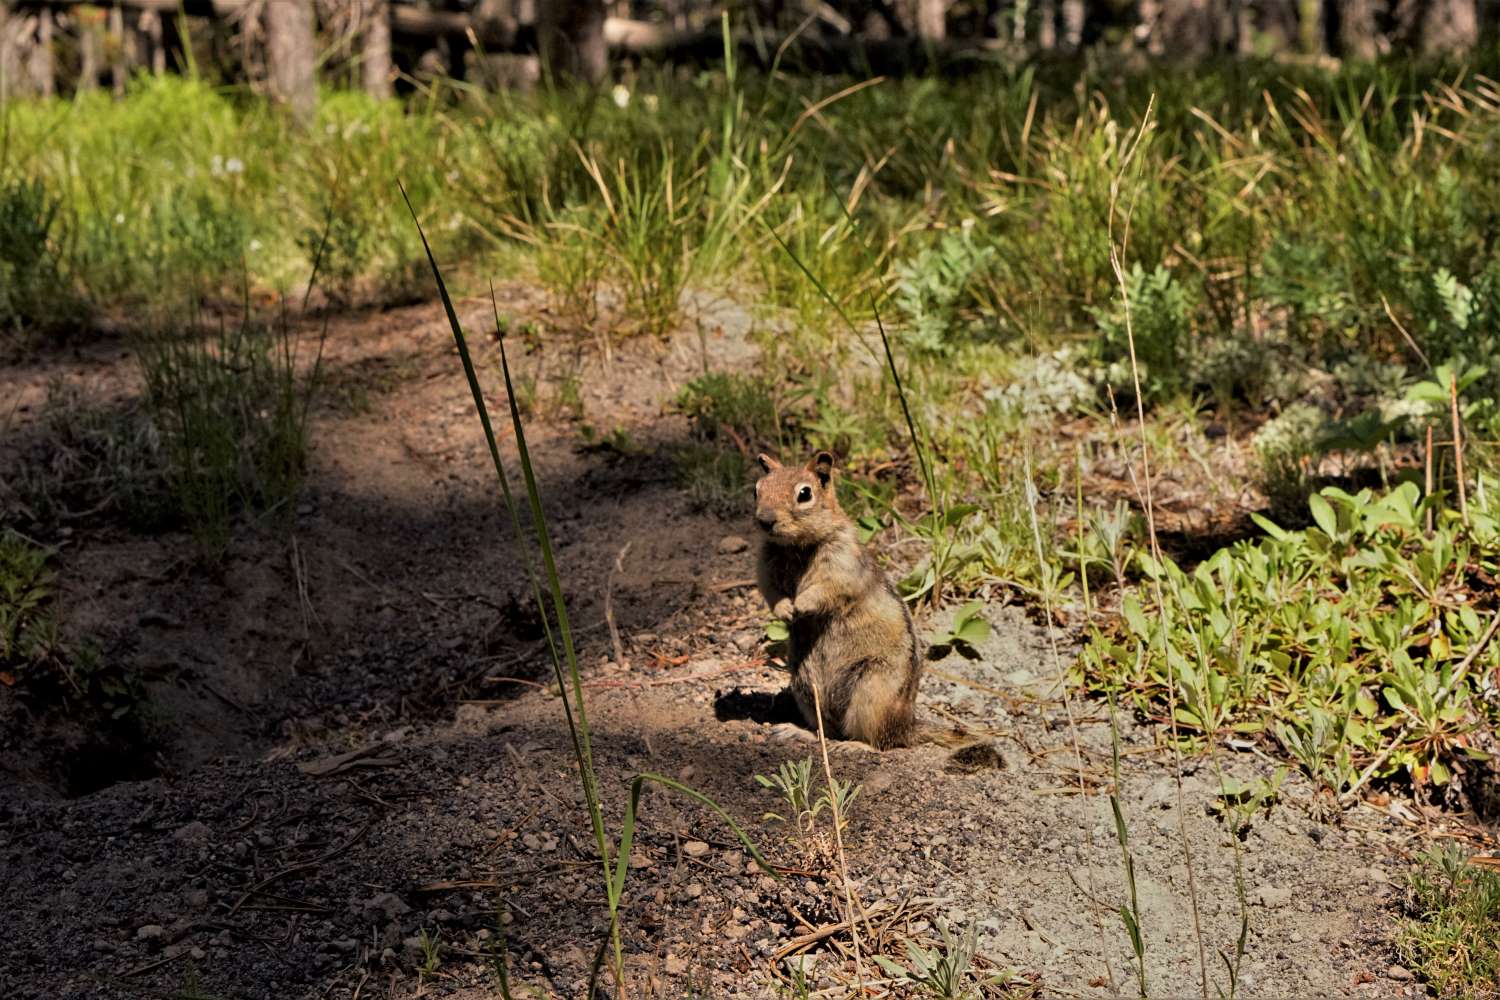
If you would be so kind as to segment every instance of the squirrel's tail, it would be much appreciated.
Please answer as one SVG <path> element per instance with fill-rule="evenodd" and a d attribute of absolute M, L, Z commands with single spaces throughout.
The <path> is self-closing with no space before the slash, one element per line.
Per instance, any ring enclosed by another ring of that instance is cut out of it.
<path fill-rule="evenodd" d="M 935 725 L 925 723 L 917 725 L 912 738 L 912 744 L 928 743 L 950 749 L 946 769 L 953 772 L 970 773 L 991 769 L 998 770 L 1006 768 L 1006 761 L 997 748 L 985 739 L 985 734 L 976 734 L 956 725 Z"/>

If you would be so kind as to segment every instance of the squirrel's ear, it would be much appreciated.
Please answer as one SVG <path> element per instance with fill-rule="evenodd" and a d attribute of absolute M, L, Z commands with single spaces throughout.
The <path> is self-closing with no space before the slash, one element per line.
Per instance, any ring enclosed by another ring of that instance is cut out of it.
<path fill-rule="evenodd" d="M 809 470 L 814 472 L 818 477 L 821 483 L 826 486 L 830 480 L 834 462 L 832 454 L 827 451 L 818 451 L 810 461 L 808 465 Z"/>
<path fill-rule="evenodd" d="M 769 473 L 782 467 L 779 461 L 765 453 L 761 453 L 757 455 L 757 460 L 764 472 Z"/>

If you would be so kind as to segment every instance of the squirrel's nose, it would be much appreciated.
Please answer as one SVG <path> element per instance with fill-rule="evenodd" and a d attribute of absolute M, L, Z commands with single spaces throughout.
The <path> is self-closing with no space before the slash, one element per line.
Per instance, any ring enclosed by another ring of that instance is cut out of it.
<path fill-rule="evenodd" d="M 774 528 L 776 522 L 774 515 L 768 515 L 757 512 L 755 519 L 761 529 L 768 532 Z"/>

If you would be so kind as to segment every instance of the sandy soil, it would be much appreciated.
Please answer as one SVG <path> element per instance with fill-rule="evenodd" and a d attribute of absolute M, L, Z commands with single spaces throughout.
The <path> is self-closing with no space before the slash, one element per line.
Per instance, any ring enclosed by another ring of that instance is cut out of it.
<path fill-rule="evenodd" d="M 134 535 L 106 513 L 55 522 L 63 621 L 148 677 L 158 742 L 145 757 L 100 745 L 0 688 L 5 782 L 0 788 L 0 911 L 10 915 L 0 971 L 3 997 L 498 997 L 494 955 L 504 937 L 514 979 L 549 997 L 579 997 L 604 926 L 600 878 L 561 713 L 468 393 L 437 307 L 422 306 L 335 319 L 327 353 L 331 389 L 317 415 L 310 483 L 288 520 L 241 524 L 220 567 L 196 564 L 182 535 Z M 868 952 L 904 955 L 903 938 L 931 941 L 939 921 L 976 929 L 980 968 L 1006 976 L 1008 995 L 1135 996 L 1138 976 L 1118 908 L 1128 895 L 1110 806 L 1111 724 L 1104 704 L 1061 698 L 1056 680 L 1075 642 L 1018 606 L 990 605 L 993 637 L 970 657 L 951 653 L 929 665 L 920 709 L 936 730 L 959 723 L 999 752 L 971 769 L 934 743 L 884 754 L 836 744 L 830 762 L 841 778 L 861 783 L 844 838 L 852 886 L 869 913 L 856 972 L 843 894 L 830 841 L 763 818 L 781 802 L 753 779 L 817 749 L 809 732 L 766 712 L 782 676 L 769 662 L 745 525 L 693 510 L 674 483 L 669 450 L 689 429 L 665 404 L 702 367 L 752 366 L 747 317 L 723 307 L 706 335 L 620 347 L 611 358 L 549 347 L 520 360 L 542 383 L 576 372 L 590 420 L 627 430 L 639 455 L 579 453 L 576 428 L 553 414 L 538 417 L 532 441 L 574 620 L 581 631 L 596 759 L 610 821 L 618 828 L 630 775 L 647 770 L 683 780 L 722 803 L 766 851 L 779 877 L 759 872 L 710 810 L 664 792 L 647 792 L 624 909 L 626 965 L 635 992 L 645 996 L 776 997 L 795 967 L 831 997 L 886 978 Z M 1225 991 L 1243 914 L 1248 925 L 1238 996 L 1421 996 L 1391 949 L 1399 880 L 1415 836 L 1392 816 L 1364 805 L 1333 825 L 1313 820 L 1309 788 L 1294 776 L 1240 842 L 1211 811 L 1222 776 L 1267 776 L 1272 763 L 1252 752 L 1174 763 L 1146 728 L 1120 718 L 1121 778 L 1152 997 L 1201 995 L 1201 967 Z M 124 407 L 139 390 L 125 343 L 104 340 L 0 372 L 4 395 L 16 400 L 0 462 L 36 460 L 48 380 L 74 382 L 102 406 Z M 522 315 L 540 307 L 515 290 L 506 306 Z M 621 636 L 618 658 L 604 623 L 607 602 Z M 489 304 L 467 304 L 476 331 Z"/>

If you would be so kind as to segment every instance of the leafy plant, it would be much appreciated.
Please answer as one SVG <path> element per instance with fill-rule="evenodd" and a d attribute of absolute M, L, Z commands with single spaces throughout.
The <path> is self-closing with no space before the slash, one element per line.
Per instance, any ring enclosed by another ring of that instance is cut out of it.
<path fill-rule="evenodd" d="M 1119 639 L 1100 634 L 1082 658 L 1089 684 L 1121 686 L 1123 696 L 1149 717 L 1161 718 L 1170 670 L 1178 691 L 1177 726 L 1190 742 L 1229 733 L 1270 733 L 1313 779 L 1337 794 L 1353 787 L 1362 756 L 1380 777 L 1403 771 L 1416 785 L 1446 785 L 1477 752 L 1468 736 L 1479 722 L 1468 706 L 1478 678 L 1500 661 L 1471 595 L 1487 593 L 1498 524 L 1489 513 L 1471 512 L 1470 526 L 1407 483 L 1380 497 L 1367 490 L 1354 495 L 1330 486 L 1310 499 L 1311 528 L 1291 532 L 1257 517 L 1268 536 L 1222 549 L 1191 572 L 1145 559 L 1146 573 L 1161 579 L 1169 608 L 1161 614 L 1131 595 L 1122 602 L 1123 632 Z M 1429 510 L 1436 516 L 1430 537 L 1422 525 Z"/>
<path fill-rule="evenodd" d="M 1189 349 L 1193 320 L 1193 305 L 1187 290 L 1166 267 L 1159 265 L 1147 273 L 1138 261 L 1126 275 L 1131 321 L 1143 386 L 1148 395 L 1162 394 L 1183 387 L 1184 361 Z M 1119 362 L 1128 359 L 1125 318 L 1122 304 L 1113 304 L 1107 307 L 1097 307 L 1092 310 L 1103 338 L 1101 345 L 1106 362 Z"/>
<path fill-rule="evenodd" d="M 974 301 L 974 288 L 995 254 L 994 246 L 977 243 L 969 228 L 944 233 L 935 246 L 923 249 L 914 258 L 896 264 L 892 301 L 900 318 L 903 342 L 915 350 L 933 353 L 945 353 L 953 350 L 979 325 L 977 320 L 964 314 L 964 308 Z"/>
<path fill-rule="evenodd" d="M 44 658 L 50 651 L 53 627 L 44 609 L 56 589 L 56 572 L 49 567 L 51 552 L 32 543 L 14 531 L 6 530 L 0 537 L 0 663 L 9 673 L 20 665 Z"/>
<path fill-rule="evenodd" d="M 876 962 L 891 978 L 934 1000 L 968 1000 L 977 996 L 978 987 L 1006 982 L 1008 978 L 1005 974 L 980 978 L 973 969 L 977 946 L 977 931 L 971 924 L 960 935 L 953 934 L 946 921 L 939 919 L 936 925 L 942 941 L 934 948 L 924 948 L 912 940 L 905 941 L 907 966 L 882 955 L 874 956 Z"/>
<path fill-rule="evenodd" d="M 1315 491 L 1315 461 L 1321 457 L 1319 438 L 1327 422 L 1323 413 L 1312 405 L 1297 403 L 1290 406 L 1279 415 L 1266 423 L 1256 434 L 1253 443 L 1259 463 L 1259 486 L 1269 501 L 1272 517 L 1281 523 L 1306 524 L 1308 497 Z"/>
<path fill-rule="evenodd" d="M 1259 777 L 1247 782 L 1226 776 L 1222 778 L 1219 791 L 1215 799 L 1210 805 L 1210 809 L 1224 820 L 1232 833 L 1243 841 L 1248 832 L 1255 815 L 1263 810 L 1269 816 L 1271 807 L 1278 799 L 1279 791 L 1287 773 L 1285 767 L 1278 767 L 1269 778 Z"/>
<path fill-rule="evenodd" d="M 96 716 L 107 724 L 116 724 L 135 713 L 146 700 L 146 691 L 140 679 L 118 662 L 106 660 L 92 643 L 68 643 L 52 614 L 51 603 L 57 591 L 57 574 L 50 564 L 54 554 L 9 529 L 0 535 L 0 685 L 17 688 L 43 703 Z"/>
<path fill-rule="evenodd" d="M 774 789 L 780 794 L 791 817 L 769 812 L 762 817 L 790 824 L 804 837 L 812 835 L 815 831 L 818 816 L 826 809 L 839 817 L 845 827 L 848 822 L 848 810 L 859 793 L 861 786 L 834 778 L 831 783 L 815 794 L 814 763 L 811 757 L 798 761 L 784 761 L 774 775 L 754 775 L 754 780 L 763 787 Z"/>
<path fill-rule="evenodd" d="M 965 605 L 955 613 L 950 627 L 933 642 L 938 646 L 956 646 L 971 652 L 975 651 L 978 645 L 989 639 L 991 631 L 990 624 L 980 616 L 984 606 L 982 601 L 974 601 Z"/>

